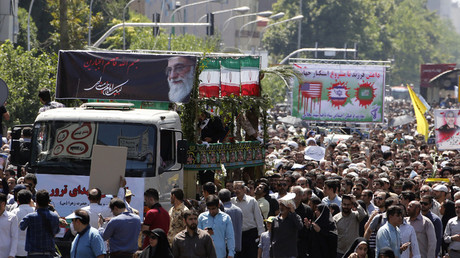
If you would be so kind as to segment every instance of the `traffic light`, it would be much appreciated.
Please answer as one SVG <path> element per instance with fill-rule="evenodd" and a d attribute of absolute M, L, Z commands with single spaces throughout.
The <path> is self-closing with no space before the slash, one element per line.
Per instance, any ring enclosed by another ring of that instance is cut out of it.
<path fill-rule="evenodd" d="M 160 13 L 154 13 L 153 16 L 153 22 L 160 22 Z M 158 36 L 159 34 L 159 26 L 155 26 L 157 27 L 153 27 L 153 36 Z"/>
<path fill-rule="evenodd" d="M 214 14 L 212 13 L 208 13 L 207 15 L 207 19 L 206 21 L 211 24 L 211 25 L 206 28 L 206 34 L 210 36 L 214 35 Z"/>

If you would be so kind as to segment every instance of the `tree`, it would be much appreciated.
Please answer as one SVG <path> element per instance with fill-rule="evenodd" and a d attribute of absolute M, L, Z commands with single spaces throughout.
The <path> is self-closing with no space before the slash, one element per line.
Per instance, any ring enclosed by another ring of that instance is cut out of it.
<path fill-rule="evenodd" d="M 11 115 L 11 118 L 6 125 L 18 124 L 33 123 L 41 104 L 38 99 L 38 91 L 42 88 L 49 88 L 53 93 L 56 79 L 57 56 L 53 54 L 42 53 L 38 54 L 37 48 L 30 51 L 25 50 L 20 46 L 14 47 L 12 43 L 7 42 L 0 46 L 0 70 L 1 78 L 7 83 L 9 90 L 9 95 L 6 106 Z"/>

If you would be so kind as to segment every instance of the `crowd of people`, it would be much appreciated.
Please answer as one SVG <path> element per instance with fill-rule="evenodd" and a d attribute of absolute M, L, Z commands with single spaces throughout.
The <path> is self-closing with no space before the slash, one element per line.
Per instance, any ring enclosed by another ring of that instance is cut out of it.
<path fill-rule="evenodd" d="M 4 169 L 0 199 L 0 257 L 54 257 L 56 251 L 54 237 L 62 227 L 67 227 L 67 234 L 71 242 L 70 257 L 196 257 L 240 257 L 244 258 L 289 257 L 361 258 L 382 257 L 460 257 L 460 154 L 456 151 L 439 152 L 434 144 L 427 144 L 424 135 L 418 135 L 412 122 L 396 128 L 379 125 L 371 127 L 367 138 L 358 132 L 352 132 L 349 138 L 338 141 L 328 138 L 328 133 L 313 126 L 290 125 L 276 122 L 268 129 L 269 139 L 266 145 L 266 170 L 262 178 L 227 179 L 224 187 L 211 181 L 202 184 L 202 195 L 199 202 L 187 200 L 181 188 L 171 190 L 169 211 L 159 203 L 160 193 L 151 187 L 144 192 L 145 211 L 137 211 L 130 206 L 131 193 L 126 187 L 126 181 L 121 177 L 119 194 L 106 206 L 100 204 L 102 193 L 97 187 L 88 192 L 89 205 L 76 210 L 64 219 L 55 213 L 50 205 L 49 193 L 45 190 L 34 190 L 38 178 L 21 170 L 18 176 L 12 168 Z M 399 115 L 410 114 L 411 102 L 390 102 L 386 106 L 387 120 Z M 432 119 L 428 118 L 432 128 Z"/>

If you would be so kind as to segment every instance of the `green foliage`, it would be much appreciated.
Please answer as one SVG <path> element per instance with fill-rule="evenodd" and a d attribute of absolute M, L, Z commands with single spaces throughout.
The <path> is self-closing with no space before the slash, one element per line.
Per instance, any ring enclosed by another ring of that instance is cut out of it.
<path fill-rule="evenodd" d="M 7 125 L 29 123 L 33 123 L 36 116 L 41 105 L 38 99 L 38 91 L 42 88 L 47 88 L 54 91 L 57 62 L 57 56 L 44 53 L 38 55 L 36 49 L 29 51 L 24 50 L 21 46 L 15 48 L 9 41 L 0 46 L 0 70 L 1 78 L 7 83 L 9 90 L 9 95 L 6 108 L 10 113 L 11 117 Z"/>
<path fill-rule="evenodd" d="M 70 49 L 83 49 L 86 44 L 87 46 L 88 28 L 89 6 L 85 1 L 74 0 L 70 0 L 67 5 L 68 6 L 67 13 L 68 30 Z M 47 0 L 51 15 L 54 19 L 50 22 L 54 29 L 49 40 L 51 41 L 55 49 L 59 49 L 60 35 L 59 31 L 60 26 L 59 15 L 59 0 Z M 103 19 L 101 12 L 92 13 L 91 21 L 93 26 L 98 27 L 102 23 Z"/>
<path fill-rule="evenodd" d="M 17 44 L 25 49 L 27 49 L 27 21 L 28 15 L 27 11 L 23 8 L 19 8 L 18 12 L 19 32 L 17 40 Z M 37 48 L 39 47 L 39 43 L 37 39 L 37 28 L 34 21 L 32 17 L 31 16 L 30 27 L 30 35 L 31 49 L 33 48 Z"/>
<path fill-rule="evenodd" d="M 387 84 L 398 85 L 402 83 L 413 83 L 417 85 L 419 80 L 420 65 L 424 63 L 443 63 L 460 62 L 460 36 L 448 22 L 426 8 L 426 0 L 350 0 L 346 1 L 328 0 L 311 0 L 303 3 L 301 12 L 304 16 L 302 23 L 302 29 L 301 48 L 312 47 L 317 43 L 319 47 L 337 47 L 342 48 L 346 45 L 351 48 L 357 42 L 359 53 L 358 59 L 385 60 L 392 59 L 394 61 L 388 77 Z M 297 23 L 284 23 L 270 28 L 264 35 L 263 43 L 272 57 L 278 60 L 297 49 Z M 273 6 L 274 12 L 285 11 L 291 17 L 299 13 L 299 0 L 279 0 Z M 304 57 L 313 58 L 313 53 L 300 55 Z M 319 53 L 318 58 L 325 58 Z"/>

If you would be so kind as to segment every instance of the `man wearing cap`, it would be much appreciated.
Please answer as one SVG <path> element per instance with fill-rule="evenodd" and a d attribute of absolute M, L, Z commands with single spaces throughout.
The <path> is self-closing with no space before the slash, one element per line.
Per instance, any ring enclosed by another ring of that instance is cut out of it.
<path fill-rule="evenodd" d="M 433 188 L 433 190 L 434 196 L 438 203 L 440 203 L 441 205 L 446 201 L 450 201 L 446 199 L 446 198 L 448 191 L 448 187 L 442 184 L 439 184 Z"/>
<path fill-rule="evenodd" d="M 359 227 L 360 223 L 364 218 L 367 214 L 365 210 L 357 203 L 356 198 L 352 195 L 348 195 L 346 194 L 342 196 L 341 208 L 341 212 L 335 215 L 333 219 L 337 226 L 338 240 L 337 253 L 342 255 L 345 254 L 355 239 L 359 236 Z"/>
<path fill-rule="evenodd" d="M 82 209 L 77 209 L 70 215 L 65 218 L 67 219 L 71 219 L 75 230 L 77 234 L 71 245 L 71 258 L 104 258 L 106 253 L 104 240 L 102 238 L 97 229 L 93 228 L 89 224 L 90 217 L 88 212 Z"/>
<path fill-rule="evenodd" d="M 219 198 L 215 195 L 209 195 L 206 199 L 207 212 L 201 213 L 198 218 L 198 228 L 204 230 L 208 232 L 213 240 L 216 252 L 218 258 L 223 258 L 227 257 L 227 250 L 228 252 L 228 257 L 234 257 L 235 253 L 235 243 L 234 232 L 231 217 L 224 212 L 220 212 L 219 207 Z"/>
<path fill-rule="evenodd" d="M 271 227 L 271 240 L 270 257 L 297 257 L 298 253 L 297 246 L 297 239 L 299 230 L 303 227 L 302 221 L 299 215 L 295 213 L 295 205 L 294 201 L 296 194 L 290 193 L 285 196 L 279 200 L 280 206 L 280 213 L 273 221 Z"/>

